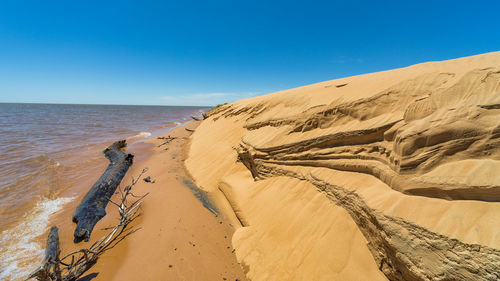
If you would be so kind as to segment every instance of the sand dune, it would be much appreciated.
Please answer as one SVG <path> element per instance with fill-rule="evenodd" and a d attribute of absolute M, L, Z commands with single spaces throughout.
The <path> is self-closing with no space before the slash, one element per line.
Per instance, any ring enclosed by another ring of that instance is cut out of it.
<path fill-rule="evenodd" d="M 499 280 L 500 276 L 500 180 L 498 173 L 500 162 L 500 51 L 476 56 L 440 62 L 430 62 L 393 70 L 333 80 L 236 102 L 214 109 L 193 135 L 186 166 L 200 187 L 225 199 L 227 208 L 234 210 L 234 221 L 241 225 L 232 238 L 239 262 L 246 264 L 247 276 L 253 280 Z"/>

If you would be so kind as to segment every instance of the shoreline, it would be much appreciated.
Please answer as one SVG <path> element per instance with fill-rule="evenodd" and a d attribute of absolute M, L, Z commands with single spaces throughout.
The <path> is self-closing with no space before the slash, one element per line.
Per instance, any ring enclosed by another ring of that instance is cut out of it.
<path fill-rule="evenodd" d="M 14 155 L 15 150 L 22 148 L 24 139 L 14 142 L 14 148 L 6 154 L 1 164 L 5 163 L 6 159 L 13 163 L 12 167 L 2 166 L 2 174 L 7 188 L 3 186 L 1 192 L 3 200 L 0 210 L 1 223 L 0 230 L 0 262 L 3 266 L 0 272 L 0 279 L 23 280 L 27 272 L 34 270 L 43 258 L 46 239 L 50 226 L 55 225 L 59 226 L 68 224 L 67 228 L 72 228 L 71 216 L 77 205 L 89 189 L 98 179 L 109 163 L 101 151 L 115 140 L 126 139 L 128 145 L 127 150 L 135 155 L 134 161 L 136 165 L 150 156 L 151 150 L 145 141 L 149 139 L 166 133 L 190 121 L 190 116 L 199 114 L 201 109 L 189 107 L 181 110 L 169 107 L 159 107 L 165 109 L 151 112 L 135 108 L 136 119 L 125 124 L 123 119 L 113 117 L 101 119 L 102 123 L 87 131 L 87 127 L 92 121 L 81 121 L 69 119 L 69 124 L 57 125 L 47 125 L 54 131 L 42 139 L 37 139 L 44 130 L 34 130 L 33 140 L 38 145 Z M 40 114 L 41 109 L 52 110 L 57 113 L 63 109 L 44 106 L 31 109 L 30 114 Z M 87 110 L 100 116 L 99 108 L 83 106 Z M 4 176 L 8 171 L 15 171 L 20 174 Z M 147 117 L 152 114 L 157 117 L 155 122 Z M 70 105 L 63 112 L 74 110 Z M 43 127 L 43 116 L 39 116 Z M 28 151 L 32 151 L 34 155 L 29 155 Z"/>
<path fill-rule="evenodd" d="M 137 176 L 143 168 L 149 167 L 143 178 L 149 176 L 155 183 L 146 183 L 142 179 L 134 186 L 135 194 L 151 193 L 143 200 L 143 215 L 131 224 L 131 228 L 139 229 L 103 255 L 94 267 L 81 276 L 89 280 L 211 280 L 247 280 L 241 266 L 237 263 L 231 241 L 235 228 L 232 217 L 218 210 L 226 210 L 215 196 L 206 193 L 196 187 L 184 164 L 189 146 L 189 137 L 192 133 L 184 129 L 195 129 L 201 121 L 193 121 L 182 125 L 163 135 L 176 137 L 171 143 L 158 147 L 162 141 L 155 137 L 134 145 L 133 152 L 127 148 L 127 152 L 134 153 L 139 160 L 135 161 L 122 181 L 122 186 L 129 184 L 131 177 Z M 72 239 L 75 225 L 70 221 L 72 213 L 87 191 L 64 206 L 63 210 L 55 214 L 51 220 L 51 225 L 58 225 L 59 230 L 62 255 L 79 248 L 86 247 L 105 233 L 102 228 L 112 225 L 117 216 L 116 206 L 109 204 L 106 209 L 107 214 L 96 226 L 91 237 L 91 241 L 73 244 Z M 213 205 L 212 209 L 207 207 L 207 203 Z M 142 154 L 147 156 L 137 157 Z"/>

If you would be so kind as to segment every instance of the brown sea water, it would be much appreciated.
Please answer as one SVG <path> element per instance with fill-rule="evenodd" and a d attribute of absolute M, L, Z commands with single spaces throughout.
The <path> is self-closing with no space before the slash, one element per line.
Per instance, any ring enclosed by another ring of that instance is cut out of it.
<path fill-rule="evenodd" d="M 107 146 L 118 139 L 126 139 L 129 144 L 140 142 L 148 138 L 163 134 L 183 122 L 189 121 L 191 115 L 199 115 L 208 108 L 198 107 L 149 106 L 93 105 L 16 104 L 0 104 L 0 280 L 16 280 L 25 276 L 27 270 L 34 265 L 25 262 L 42 257 L 43 247 L 37 237 L 47 230 L 50 216 L 70 202 L 82 188 L 90 188 L 89 175 L 100 173 L 107 165 L 101 151 Z"/>

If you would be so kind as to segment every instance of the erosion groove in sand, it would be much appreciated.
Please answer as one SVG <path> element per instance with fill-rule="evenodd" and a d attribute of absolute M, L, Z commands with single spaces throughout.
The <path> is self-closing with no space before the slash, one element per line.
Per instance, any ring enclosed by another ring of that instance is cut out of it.
<path fill-rule="evenodd" d="M 395 189 L 411 194 L 450 199 L 463 199 L 493 201 L 500 201 L 499 186 L 454 186 L 424 183 L 412 181 L 412 175 L 419 175 L 431 170 L 439 165 L 458 158 L 465 159 L 490 157 L 494 159 L 500 159 L 497 147 L 500 147 L 500 123 L 491 117 L 499 115 L 493 104 L 488 110 L 484 106 L 466 103 L 474 96 L 478 97 L 489 96 L 482 91 L 493 93 L 499 90 L 500 76 L 489 70 L 472 70 L 450 88 L 459 89 L 473 87 L 468 93 L 458 92 L 464 96 L 461 105 L 448 89 L 435 88 L 446 82 L 442 73 L 438 74 L 436 79 L 430 79 L 428 74 L 416 79 L 402 82 L 385 92 L 374 97 L 335 106 L 312 113 L 290 117 L 290 120 L 270 121 L 267 125 L 274 126 L 291 124 L 291 120 L 305 120 L 296 122 L 288 133 L 292 135 L 320 128 L 327 128 L 347 122 L 351 119 L 368 120 L 385 113 L 384 109 L 401 108 L 400 112 L 404 112 L 404 118 L 387 122 L 368 128 L 338 132 L 273 146 L 267 146 L 260 144 L 253 146 L 247 139 L 243 140 L 255 158 L 278 161 L 293 159 L 302 161 L 303 165 L 323 165 L 335 169 L 365 172 L 376 176 Z M 433 91 L 437 93 L 410 102 L 410 97 Z M 418 84 L 409 94 L 403 90 L 408 85 Z M 251 130 L 261 129 L 264 123 L 260 122 L 258 126 L 248 125 Z M 319 159 L 337 159 L 328 163 L 315 161 Z M 449 97 L 450 104 L 445 104 L 443 98 Z M 443 112 L 443 105 L 453 106 Z M 454 75 L 446 74 L 445 78 Z M 373 160 L 380 163 L 369 163 Z M 288 164 L 300 164 L 296 162 Z"/>
<path fill-rule="evenodd" d="M 325 268 L 323 273 L 331 279 L 341 280 L 355 276 L 347 269 L 365 266 L 363 273 L 372 272 L 372 265 L 367 264 L 364 255 L 369 252 L 377 267 L 389 280 L 495 280 L 499 277 L 500 215 L 500 134 L 500 52 L 447 61 L 425 63 L 399 69 L 333 80 L 241 101 L 223 106 L 211 112 L 194 134 L 186 165 L 198 184 L 207 190 L 221 190 L 244 223 L 233 240 L 239 260 L 248 266 L 252 280 L 280 280 L 262 268 L 276 268 L 276 272 L 288 272 L 295 264 L 282 259 L 290 249 L 305 246 L 299 240 L 287 241 L 288 245 L 248 250 L 259 241 L 276 241 L 277 237 L 283 237 L 291 226 L 284 221 L 265 224 L 260 221 L 272 221 L 276 213 L 264 214 L 274 187 L 284 193 L 298 182 L 306 182 L 301 191 L 312 189 L 328 198 L 331 208 L 325 207 L 324 202 L 312 208 L 324 208 L 336 214 L 335 208 L 344 208 L 368 243 L 368 251 L 360 250 L 357 262 L 342 254 L 318 261 L 313 266 Z M 302 228 L 295 235 L 306 235 L 324 243 L 325 235 L 314 231 L 318 223 L 315 213 L 303 211 L 301 215 L 310 214 L 310 220 L 301 220 Z M 275 203 L 281 207 L 280 212 L 287 213 L 286 207 L 300 205 L 300 195 L 288 196 L 283 195 L 284 201 Z M 334 270 L 327 267 L 341 260 L 345 267 Z M 301 267 L 308 271 L 307 258 L 309 251 L 305 251 Z M 308 280 L 294 270 L 296 276 L 287 276 L 292 280 Z M 342 232 L 340 222 L 330 221 L 332 228 Z M 218 144 L 207 152 L 206 146 L 211 143 Z M 277 177 L 280 187 L 271 186 Z M 306 245 L 317 247 L 312 240 Z M 353 238 L 350 243 L 361 243 Z M 333 239 L 328 245 L 337 245 Z"/>
<path fill-rule="evenodd" d="M 301 175 L 282 167 L 258 166 L 262 169 L 261 177 L 287 176 L 310 182 L 321 192 L 325 194 L 332 202 L 345 209 L 356 223 L 368 242 L 368 246 L 381 271 L 386 275 L 389 280 L 449 280 L 452 275 L 455 280 L 498 280 L 500 276 L 500 250 L 476 244 L 467 244 L 445 236 L 437 234 L 417 225 L 399 218 L 385 215 L 369 207 L 357 193 L 331 184 L 316 177 L 312 173 L 308 175 Z"/>
<path fill-rule="evenodd" d="M 451 200 L 479 200 L 496 202 L 500 200 L 500 187 L 496 186 L 474 186 L 463 184 L 430 183 L 414 180 L 408 176 L 398 174 L 386 166 L 370 159 L 363 161 L 346 158 L 344 159 L 337 159 L 333 158 L 328 161 L 316 159 L 311 159 L 300 161 L 276 161 L 270 160 L 258 162 L 286 165 L 292 165 L 318 167 L 323 167 L 336 170 L 357 172 L 370 174 L 376 177 L 391 187 L 395 190 L 400 191 L 406 194 L 440 198 Z M 247 166 L 256 166 L 255 162 Z M 250 157 L 245 157 L 245 159 L 250 159 Z"/>

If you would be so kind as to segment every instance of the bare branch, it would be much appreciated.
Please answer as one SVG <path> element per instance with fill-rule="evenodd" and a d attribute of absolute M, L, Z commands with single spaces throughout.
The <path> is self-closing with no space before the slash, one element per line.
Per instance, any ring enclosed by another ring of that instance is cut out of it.
<path fill-rule="evenodd" d="M 156 147 L 161 147 L 161 146 L 169 144 L 170 142 L 177 138 L 178 137 L 174 137 L 169 136 L 165 137 L 158 137 L 156 138 L 165 141 Z"/>

